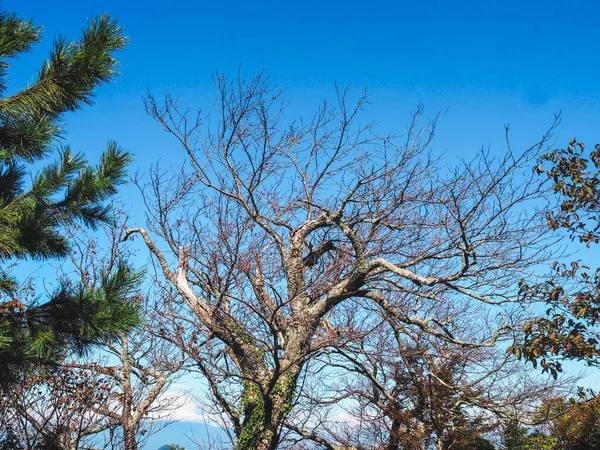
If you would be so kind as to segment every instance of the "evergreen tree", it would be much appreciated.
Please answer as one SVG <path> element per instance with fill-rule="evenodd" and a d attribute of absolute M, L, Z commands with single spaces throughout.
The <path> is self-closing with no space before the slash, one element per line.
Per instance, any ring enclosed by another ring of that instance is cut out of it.
<path fill-rule="evenodd" d="M 114 273 L 102 274 L 102 284 L 92 288 L 63 283 L 50 299 L 39 298 L 35 305 L 26 302 L 17 295 L 18 281 L 8 273 L 8 267 L 26 259 L 44 260 L 63 257 L 69 252 L 69 242 L 63 230 L 77 222 L 92 228 L 111 217 L 107 201 L 125 179 L 125 169 L 132 157 L 111 142 L 96 166 L 88 165 L 83 155 L 64 147 L 60 149 L 58 159 L 32 176 L 26 166 L 49 156 L 59 135 L 62 115 L 92 103 L 94 88 L 111 80 L 115 75 L 116 62 L 112 53 L 124 47 L 126 40 L 121 27 L 106 14 L 90 21 L 80 40 L 71 43 L 60 37 L 55 41 L 49 58 L 42 66 L 34 82 L 25 89 L 6 97 L 8 60 L 30 50 L 31 46 L 40 40 L 40 28 L 12 14 L 1 12 L 0 17 L 0 362 L 0 389 L 29 369 L 46 367 L 67 349 L 83 351 L 97 339 L 110 339 L 135 325 L 137 319 L 134 306 L 126 299 L 138 276 L 123 263 Z"/>
<path fill-rule="evenodd" d="M 512 418 L 507 421 L 502 430 L 503 450 L 527 450 L 527 429 L 522 426 L 516 418 Z"/>

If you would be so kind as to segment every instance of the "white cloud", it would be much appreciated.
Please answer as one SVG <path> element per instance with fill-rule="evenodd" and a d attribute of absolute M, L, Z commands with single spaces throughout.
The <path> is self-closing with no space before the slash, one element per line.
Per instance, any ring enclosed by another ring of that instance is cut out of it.
<path fill-rule="evenodd" d="M 171 394 L 174 399 L 173 408 L 170 418 L 176 421 L 182 421 L 200 423 L 204 423 L 207 421 L 205 415 L 201 413 L 195 400 L 183 394 L 175 393 L 167 393 L 166 395 Z"/>
<path fill-rule="evenodd" d="M 161 409 L 155 416 L 156 419 L 169 419 L 175 421 L 180 421 L 207 424 L 213 426 L 220 426 L 219 419 L 203 412 L 197 401 L 193 398 L 181 392 L 175 391 L 168 391 L 162 395 L 159 401 L 161 405 L 165 405 Z"/>
<path fill-rule="evenodd" d="M 345 411 L 343 411 L 331 418 L 331 421 L 335 423 L 340 425 L 345 424 L 351 425 L 359 423 L 358 419 L 354 416 Z"/>

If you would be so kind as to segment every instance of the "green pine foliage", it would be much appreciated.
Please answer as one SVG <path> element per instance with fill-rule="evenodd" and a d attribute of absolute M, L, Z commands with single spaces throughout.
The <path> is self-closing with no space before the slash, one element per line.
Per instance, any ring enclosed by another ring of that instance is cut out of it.
<path fill-rule="evenodd" d="M 520 424 L 517 418 L 509 418 L 506 422 L 502 430 L 502 441 L 503 443 L 502 450 L 527 450 L 528 446 L 528 442 L 527 429 Z"/>
<path fill-rule="evenodd" d="M 3 11 L 0 15 L 0 136 L 0 361 L 0 387 L 15 379 L 26 370 L 48 366 L 67 349 L 74 349 L 81 352 L 98 339 L 111 339 L 135 325 L 137 317 L 134 305 L 130 299 L 132 290 L 140 275 L 123 263 L 112 273 L 102 274 L 100 285 L 91 287 L 74 286 L 65 282 L 50 299 L 41 299 L 35 304 L 28 304 L 16 294 L 18 281 L 10 275 L 8 268 L 25 259 L 43 260 L 63 257 L 69 252 L 69 241 L 64 232 L 65 227 L 78 223 L 92 228 L 111 219 L 107 202 L 125 180 L 126 172 L 131 156 L 112 141 L 96 166 L 88 164 L 83 155 L 65 147 L 60 150 L 56 161 L 47 165 L 36 174 L 32 174 L 27 165 L 47 157 L 54 151 L 63 113 L 80 109 L 83 105 L 92 103 L 94 88 L 112 80 L 116 73 L 117 61 L 113 55 L 127 43 L 122 28 L 107 15 L 93 19 L 77 42 L 67 42 L 62 36 L 56 40 L 49 58 L 41 67 L 34 82 L 14 95 L 6 96 L 9 60 L 27 51 L 40 40 L 40 27 Z"/>

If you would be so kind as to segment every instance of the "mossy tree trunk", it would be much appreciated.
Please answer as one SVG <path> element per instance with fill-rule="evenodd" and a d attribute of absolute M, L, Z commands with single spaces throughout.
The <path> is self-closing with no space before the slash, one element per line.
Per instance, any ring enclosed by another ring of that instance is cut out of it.
<path fill-rule="evenodd" d="M 242 404 L 244 417 L 239 430 L 235 450 L 275 450 L 278 446 L 280 439 L 280 432 L 281 426 L 291 408 L 296 385 L 297 374 L 280 377 L 270 389 L 253 382 L 245 381 L 242 396 Z"/>

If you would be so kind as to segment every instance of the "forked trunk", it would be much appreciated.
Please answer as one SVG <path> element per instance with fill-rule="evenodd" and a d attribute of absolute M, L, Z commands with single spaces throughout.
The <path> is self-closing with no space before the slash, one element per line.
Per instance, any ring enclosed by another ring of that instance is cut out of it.
<path fill-rule="evenodd" d="M 244 388 L 242 402 L 244 410 L 244 418 L 237 440 L 235 450 L 276 450 L 279 444 L 281 425 L 289 412 L 293 399 L 296 377 L 282 377 L 269 392 L 265 395 L 256 384 L 248 381 L 244 382 Z"/>

